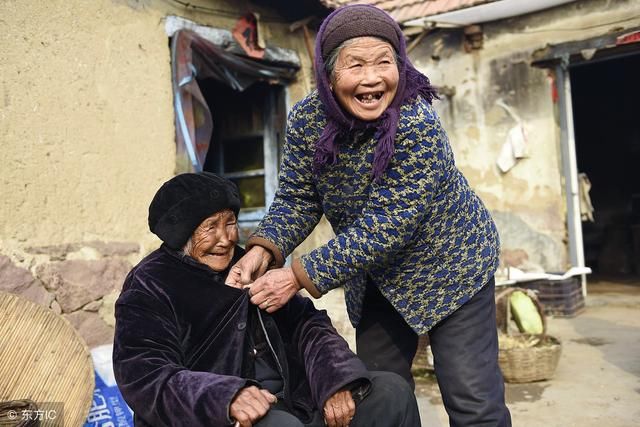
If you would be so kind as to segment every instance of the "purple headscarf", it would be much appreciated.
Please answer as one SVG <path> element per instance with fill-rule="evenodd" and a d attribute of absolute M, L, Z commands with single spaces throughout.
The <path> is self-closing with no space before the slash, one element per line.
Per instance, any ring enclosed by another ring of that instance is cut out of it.
<path fill-rule="evenodd" d="M 327 124 L 316 144 L 313 167 L 315 173 L 319 173 L 326 164 L 334 164 L 337 159 L 338 149 L 336 140 L 338 136 L 348 134 L 351 130 L 375 128 L 376 147 L 373 160 L 372 177 L 374 181 L 378 181 L 386 169 L 394 151 L 394 142 L 400 114 L 400 107 L 408 101 L 420 95 L 430 103 L 437 95 L 428 78 L 413 67 L 406 54 L 406 43 L 400 27 L 386 12 L 373 5 L 346 5 L 337 9 L 324 20 L 317 35 L 315 50 L 315 70 L 318 94 L 327 114 Z M 331 53 L 327 49 L 327 44 L 333 47 L 348 39 L 361 36 L 380 37 L 390 42 L 395 49 L 398 59 L 399 80 L 396 94 L 392 102 L 378 119 L 370 122 L 360 120 L 345 112 L 338 103 L 330 88 L 330 83 L 325 66 L 325 59 Z"/>

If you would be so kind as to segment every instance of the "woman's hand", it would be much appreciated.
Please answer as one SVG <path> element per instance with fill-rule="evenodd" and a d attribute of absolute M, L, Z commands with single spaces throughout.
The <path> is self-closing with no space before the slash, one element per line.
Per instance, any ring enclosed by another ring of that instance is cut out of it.
<path fill-rule="evenodd" d="M 236 426 L 245 427 L 250 427 L 267 414 L 272 404 L 277 403 L 277 397 L 266 390 L 258 388 L 254 386 L 250 386 L 240 390 L 230 404 L 229 414 L 232 419 L 236 421 Z"/>
<path fill-rule="evenodd" d="M 327 400 L 324 406 L 324 416 L 325 422 L 328 427 L 347 427 L 355 414 L 356 405 L 349 390 L 343 390 L 337 392 Z"/>
<path fill-rule="evenodd" d="M 266 249 L 260 246 L 253 246 L 230 270 L 229 274 L 225 280 L 225 284 L 236 287 L 238 288 L 251 283 L 257 278 L 263 275 L 266 271 L 273 257 L 271 253 Z"/>
<path fill-rule="evenodd" d="M 286 267 L 284 268 L 274 269 L 267 272 L 262 276 L 257 279 L 250 285 L 244 287 L 249 288 L 249 293 L 251 297 L 251 302 L 267 312 L 271 313 L 279 309 L 287 303 L 301 288 L 291 268 Z"/>

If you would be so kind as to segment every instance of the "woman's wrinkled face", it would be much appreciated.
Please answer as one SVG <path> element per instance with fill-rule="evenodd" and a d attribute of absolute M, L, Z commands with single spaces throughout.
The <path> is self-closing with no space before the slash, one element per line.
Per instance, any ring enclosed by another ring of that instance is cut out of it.
<path fill-rule="evenodd" d="M 232 210 L 224 210 L 214 214 L 203 221 L 196 229 L 192 235 L 191 239 L 191 243 L 187 250 L 190 256 L 200 263 L 207 265 L 215 271 L 223 271 L 228 267 L 233 257 L 235 246 L 238 240 L 238 229 L 236 216 Z"/>
<path fill-rule="evenodd" d="M 396 94 L 399 80 L 399 74 L 394 49 L 388 42 L 372 37 L 359 37 L 353 39 L 339 51 L 334 70 L 331 77 L 332 89 L 340 105 L 353 116 L 364 121 L 370 121 L 378 119 L 392 102 Z"/>

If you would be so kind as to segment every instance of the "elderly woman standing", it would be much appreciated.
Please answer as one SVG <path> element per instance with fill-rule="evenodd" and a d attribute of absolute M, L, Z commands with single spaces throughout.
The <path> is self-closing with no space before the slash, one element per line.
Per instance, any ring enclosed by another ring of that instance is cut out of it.
<path fill-rule="evenodd" d="M 452 426 L 487 425 L 510 426 L 510 414 L 504 403 L 504 384 L 498 365 L 493 276 L 498 264 L 499 238 L 492 217 L 456 166 L 445 131 L 430 103 L 436 95 L 427 78 L 410 65 L 402 32 L 394 20 L 383 11 L 370 5 L 353 5 L 337 9 L 322 23 L 316 39 L 316 90 L 296 105 L 290 113 L 277 195 L 268 212 L 247 244 L 248 252 L 232 269 L 227 282 L 250 286 L 251 301 L 270 312 L 277 310 L 302 287 L 317 298 L 334 288 L 343 285 L 349 317 L 356 330 L 357 352 L 369 368 L 396 371 L 412 384 L 411 365 L 417 348 L 418 334 L 429 334 L 436 374 Z M 336 235 L 326 244 L 292 261 L 291 267 L 283 267 L 286 256 L 309 235 L 324 213 Z"/>

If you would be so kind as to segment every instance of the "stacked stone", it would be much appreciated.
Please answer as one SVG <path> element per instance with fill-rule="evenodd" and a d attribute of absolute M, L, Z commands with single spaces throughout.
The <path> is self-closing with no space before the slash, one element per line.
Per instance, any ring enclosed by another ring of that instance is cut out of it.
<path fill-rule="evenodd" d="M 112 342 L 114 324 L 113 307 L 126 275 L 141 256 L 139 244 L 124 242 L 89 242 L 83 243 L 50 246 L 32 247 L 5 252 L 10 256 L 0 254 L 0 291 L 9 292 L 46 307 L 67 319 L 85 340 L 89 348 Z"/>

